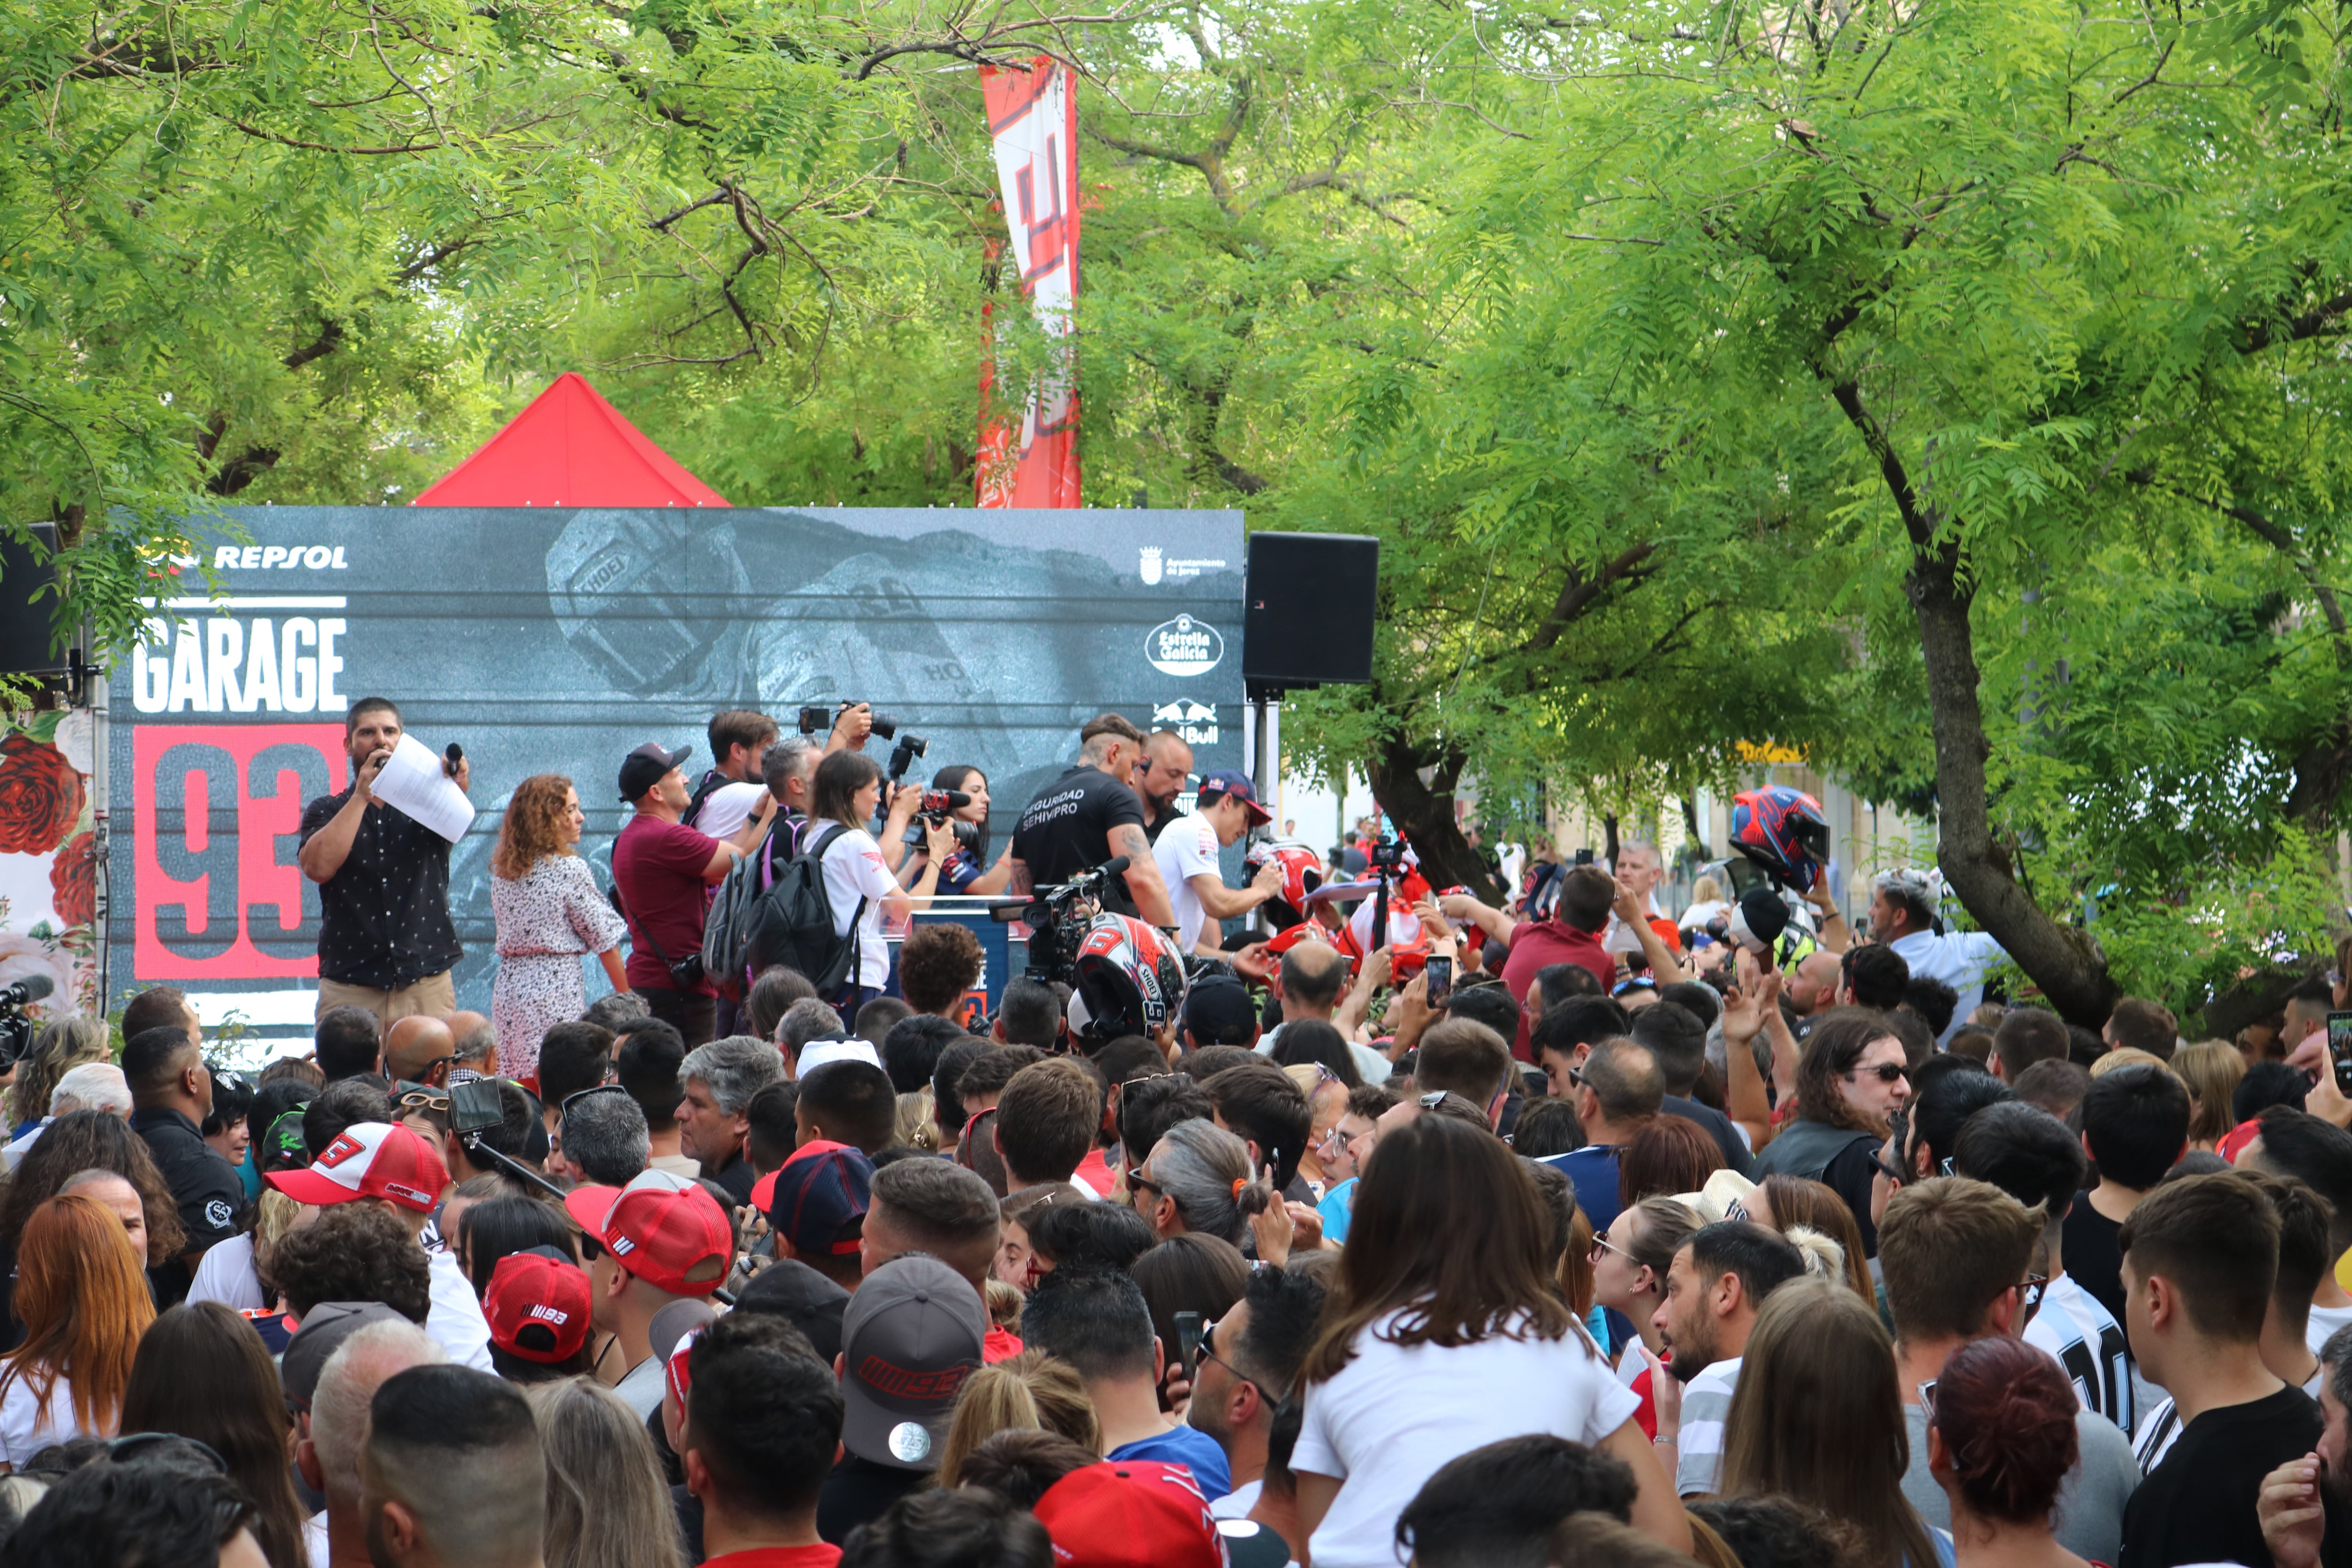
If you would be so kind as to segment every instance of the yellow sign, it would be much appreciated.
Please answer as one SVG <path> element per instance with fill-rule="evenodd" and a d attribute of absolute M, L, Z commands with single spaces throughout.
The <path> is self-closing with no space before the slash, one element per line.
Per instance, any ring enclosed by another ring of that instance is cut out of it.
<path fill-rule="evenodd" d="M 1806 760 L 1803 751 L 1777 742 L 1756 743 L 1739 741 L 1736 745 L 1737 752 L 1742 761 L 1749 763 L 1771 765 L 1801 765 Z"/>

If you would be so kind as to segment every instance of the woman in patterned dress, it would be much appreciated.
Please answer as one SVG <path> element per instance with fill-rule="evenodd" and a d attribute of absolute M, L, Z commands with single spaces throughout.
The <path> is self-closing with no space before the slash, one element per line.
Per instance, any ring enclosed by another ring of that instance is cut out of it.
<path fill-rule="evenodd" d="M 572 782 L 561 775 L 540 773 L 518 784 L 507 806 L 492 863 L 492 901 L 499 961 L 493 994 L 492 1017 L 502 1073 L 519 1080 L 535 1076 L 541 1038 L 551 1026 L 580 1017 L 587 1004 L 579 958 L 588 952 L 598 956 L 615 990 L 627 990 L 619 946 L 626 926 L 595 883 L 589 867 L 576 853 L 584 819 Z"/>

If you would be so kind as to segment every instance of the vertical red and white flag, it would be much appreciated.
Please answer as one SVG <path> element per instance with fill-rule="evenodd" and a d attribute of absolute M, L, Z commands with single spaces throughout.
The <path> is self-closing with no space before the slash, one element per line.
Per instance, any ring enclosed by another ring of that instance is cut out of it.
<path fill-rule="evenodd" d="M 1076 111 L 1075 82 L 1067 67 L 1041 56 L 1028 70 L 982 67 L 980 72 L 1009 231 L 1007 255 L 1045 335 L 1055 346 L 1046 370 L 1030 392 L 1017 430 L 995 401 L 993 353 L 983 355 L 981 374 L 982 407 L 976 500 L 981 507 L 1073 508 L 1081 505 L 1073 310 L 1078 289 L 1079 214 L 1076 178 Z"/>

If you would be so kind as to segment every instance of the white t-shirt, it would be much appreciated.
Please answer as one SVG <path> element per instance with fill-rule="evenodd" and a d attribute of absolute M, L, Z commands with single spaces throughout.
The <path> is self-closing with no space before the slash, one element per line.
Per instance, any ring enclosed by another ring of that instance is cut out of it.
<path fill-rule="evenodd" d="M 187 1300 L 191 1305 L 215 1300 L 239 1310 L 259 1310 L 272 1304 L 265 1298 L 253 1266 L 253 1237 L 249 1233 L 234 1236 L 206 1249 L 196 1268 Z"/>
<path fill-rule="evenodd" d="M 836 936 L 848 937 L 853 918 L 857 925 L 859 953 L 857 984 L 877 990 L 888 981 L 889 952 L 882 931 L 882 900 L 901 891 L 875 839 L 863 829 L 852 828 L 841 834 L 825 852 L 822 862 L 827 896 L 832 908 Z M 807 847 L 812 847 L 834 825 L 816 821 L 809 824 Z M 859 900 L 866 901 L 860 914 Z"/>
<path fill-rule="evenodd" d="M 1912 979 L 1931 978 L 1950 985 L 1958 996 L 1949 1024 L 1937 1042 L 1943 1045 L 1966 1024 L 1972 1011 L 1982 1003 L 1984 977 L 1989 970 L 2007 956 L 1995 939 L 1986 932 L 1956 931 L 1940 934 L 1920 931 L 1889 944 L 1893 952 L 1906 960 Z"/>
<path fill-rule="evenodd" d="M 2315 1355 L 2320 1354 L 2330 1336 L 2337 1330 L 2352 1323 L 2352 1306 L 2337 1308 L 2315 1306 L 2311 1310 L 2306 1328 L 2306 1344 Z"/>
<path fill-rule="evenodd" d="M 485 1372 L 493 1371 L 489 1350 L 489 1331 L 477 1296 L 453 1255 L 446 1250 L 428 1254 L 430 1302 L 424 1331 L 442 1350 L 451 1363 Z"/>
<path fill-rule="evenodd" d="M 730 783 L 717 789 L 706 799 L 698 815 L 689 826 L 712 837 L 724 839 L 731 837 L 740 831 L 767 792 L 762 784 L 745 783 Z"/>
<path fill-rule="evenodd" d="M 1153 847 L 1154 860 L 1168 891 L 1177 927 L 1180 950 L 1192 953 L 1208 917 L 1199 894 L 1189 879 L 1204 873 L 1223 884 L 1218 843 L 1213 826 L 1203 817 L 1195 813 L 1180 818 L 1165 826 Z"/>
<path fill-rule="evenodd" d="M 43 1448 L 78 1436 L 103 1436 L 107 1434 L 83 1432 L 75 1423 L 69 1382 L 62 1373 L 51 1383 L 47 1401 L 37 1399 L 29 1369 L 7 1378 L 5 1393 L 0 1393 L 0 1461 L 20 1470 Z"/>
<path fill-rule="evenodd" d="M 1631 1419 L 1639 1405 L 1580 1327 L 1557 1341 L 1515 1340 L 1498 1334 L 1464 1347 L 1398 1346 L 1378 1337 L 1396 1321 L 1391 1313 L 1358 1332 L 1353 1359 L 1332 1378 L 1308 1385 L 1293 1469 L 1339 1479 L 1342 1484 L 1308 1549 L 1316 1568 L 1396 1568 L 1395 1525 L 1398 1515 L 1438 1468 L 1464 1452 L 1504 1438 L 1542 1433 L 1594 1447 Z"/>

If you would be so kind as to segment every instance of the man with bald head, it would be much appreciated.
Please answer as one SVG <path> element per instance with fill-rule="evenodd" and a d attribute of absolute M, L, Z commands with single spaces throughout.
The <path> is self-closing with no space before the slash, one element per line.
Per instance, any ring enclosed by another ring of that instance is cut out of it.
<path fill-rule="evenodd" d="M 374 1394 L 384 1383 L 408 1369 L 443 1363 L 442 1351 L 423 1331 L 409 1323 L 381 1321 L 367 1324 L 350 1335 L 323 1365 L 307 1409 L 298 1414 L 299 1438 L 295 1447 L 296 1468 L 306 1482 L 326 1499 L 326 1506 L 306 1530 L 310 1563 L 332 1568 L 368 1568 L 372 1559 L 362 1508 L 362 1455 Z"/>
<path fill-rule="evenodd" d="M 1194 761 L 1191 747 L 1178 731 L 1164 729 L 1155 731 L 1144 741 L 1133 781 L 1146 816 L 1145 833 L 1155 846 L 1163 829 L 1183 815 L 1176 802 L 1186 789 Z"/>
<path fill-rule="evenodd" d="M 497 1078 L 499 1071 L 496 1035 L 490 1020 L 478 1012 L 461 1011 L 451 1014 L 446 1022 L 455 1044 L 446 1083 L 452 1086 L 480 1079 Z"/>
<path fill-rule="evenodd" d="M 446 1084 L 456 1052 L 456 1039 L 447 1022 L 420 1014 L 395 1019 L 383 1037 L 383 1048 L 387 1074 L 394 1081 L 439 1088 Z"/>

